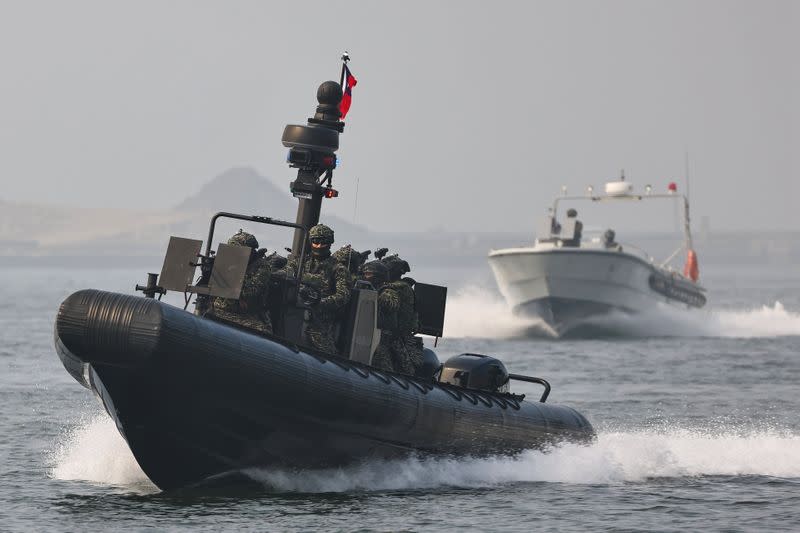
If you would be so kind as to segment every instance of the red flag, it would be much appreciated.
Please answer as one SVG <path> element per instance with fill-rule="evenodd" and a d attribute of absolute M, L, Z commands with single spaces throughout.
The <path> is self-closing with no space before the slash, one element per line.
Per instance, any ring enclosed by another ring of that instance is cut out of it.
<path fill-rule="evenodd" d="M 687 253 L 687 258 L 684 269 L 684 276 L 690 279 L 695 282 L 699 279 L 699 270 L 697 258 L 695 251 L 690 248 Z"/>
<path fill-rule="evenodd" d="M 357 82 L 356 78 L 351 73 L 345 63 L 343 66 L 345 76 L 345 83 L 342 100 L 341 101 L 339 107 L 341 114 L 341 119 L 344 119 L 348 112 L 351 105 L 352 97 L 352 88 L 356 86 Z"/>

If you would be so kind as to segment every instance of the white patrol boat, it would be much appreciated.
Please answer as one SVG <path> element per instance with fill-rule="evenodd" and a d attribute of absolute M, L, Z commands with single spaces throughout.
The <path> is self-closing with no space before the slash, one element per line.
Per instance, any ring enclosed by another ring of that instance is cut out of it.
<path fill-rule="evenodd" d="M 632 185 L 624 180 L 624 174 L 619 180 L 606 183 L 604 195 L 594 195 L 591 187 L 587 188 L 587 196 L 558 197 L 539 228 L 534 246 L 492 250 L 488 259 L 500 290 L 515 314 L 541 319 L 552 336 L 560 337 L 579 330 L 599 316 L 615 311 L 633 314 L 652 309 L 661 302 L 699 308 L 706 304 L 705 289 L 698 284 L 699 271 L 690 231 L 689 203 L 686 196 L 677 193 L 677 185 L 670 183 L 666 194 L 654 194 L 648 184 L 644 194 L 635 194 Z M 608 229 L 595 236 L 585 236 L 574 209 L 567 210 L 567 218 L 559 221 L 558 210 L 560 201 L 612 202 L 617 201 L 647 201 L 669 199 L 683 204 L 684 224 L 684 238 L 681 244 L 666 260 L 659 262 L 635 246 L 617 242 L 615 231 Z M 682 251 L 686 251 L 686 263 L 682 273 L 669 265 Z"/>

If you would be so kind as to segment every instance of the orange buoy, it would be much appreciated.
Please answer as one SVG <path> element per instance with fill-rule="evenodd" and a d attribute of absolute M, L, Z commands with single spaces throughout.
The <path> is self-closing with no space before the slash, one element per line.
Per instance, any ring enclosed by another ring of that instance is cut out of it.
<path fill-rule="evenodd" d="M 687 253 L 687 257 L 683 273 L 685 277 L 686 277 L 696 282 L 699 277 L 699 270 L 697 258 L 696 254 L 694 250 L 690 249 Z"/>

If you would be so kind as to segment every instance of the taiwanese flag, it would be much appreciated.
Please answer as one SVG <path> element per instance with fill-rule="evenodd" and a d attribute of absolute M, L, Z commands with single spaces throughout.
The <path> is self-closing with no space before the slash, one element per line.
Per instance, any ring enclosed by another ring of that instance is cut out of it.
<path fill-rule="evenodd" d="M 343 96 L 339 106 L 339 109 L 341 113 L 341 119 L 344 119 L 348 112 L 351 105 L 352 97 L 352 88 L 356 86 L 357 82 L 356 78 L 351 73 L 346 64 L 343 67 L 344 89 Z"/>

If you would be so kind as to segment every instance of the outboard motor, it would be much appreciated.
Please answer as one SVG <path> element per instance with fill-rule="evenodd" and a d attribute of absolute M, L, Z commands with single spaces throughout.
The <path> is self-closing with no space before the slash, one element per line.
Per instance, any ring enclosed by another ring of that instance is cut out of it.
<path fill-rule="evenodd" d="M 485 355 L 466 353 L 452 357 L 445 362 L 441 373 L 440 382 L 458 386 L 463 388 L 483 390 L 491 392 L 499 392 L 503 393 L 509 391 L 509 374 L 502 362 L 495 358 Z"/>

